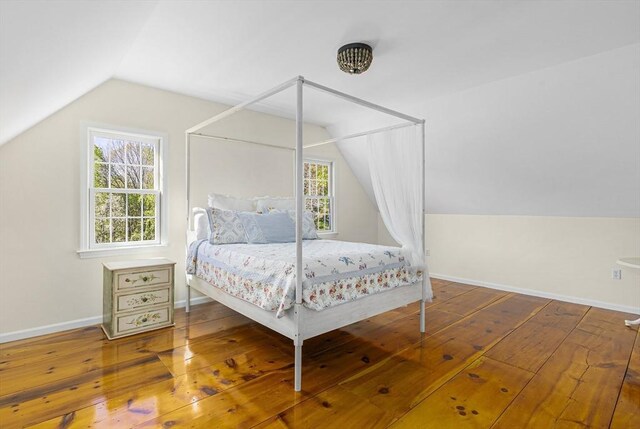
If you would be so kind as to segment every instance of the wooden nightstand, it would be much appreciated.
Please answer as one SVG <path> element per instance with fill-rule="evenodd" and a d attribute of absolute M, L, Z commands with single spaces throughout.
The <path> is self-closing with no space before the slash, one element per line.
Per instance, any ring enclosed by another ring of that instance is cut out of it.
<path fill-rule="evenodd" d="M 174 270 L 175 262 L 165 259 L 142 259 L 122 262 L 103 263 L 103 321 L 102 328 L 109 339 L 117 338 L 174 325 Z"/>

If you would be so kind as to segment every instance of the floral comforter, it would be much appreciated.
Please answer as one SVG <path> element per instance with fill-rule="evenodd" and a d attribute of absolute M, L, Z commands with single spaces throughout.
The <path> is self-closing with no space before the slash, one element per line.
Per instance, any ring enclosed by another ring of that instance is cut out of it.
<path fill-rule="evenodd" d="M 303 262 L 305 279 L 303 283 L 303 305 L 310 309 L 319 310 L 370 295 L 413 283 L 422 279 L 422 272 L 411 267 L 407 257 L 400 248 L 368 244 L 328 240 L 304 240 L 303 245 Z M 295 243 L 247 244 L 212 245 L 206 239 L 191 243 L 187 260 L 187 272 L 200 278 L 232 295 L 270 311 L 276 311 L 279 318 L 295 301 Z"/>

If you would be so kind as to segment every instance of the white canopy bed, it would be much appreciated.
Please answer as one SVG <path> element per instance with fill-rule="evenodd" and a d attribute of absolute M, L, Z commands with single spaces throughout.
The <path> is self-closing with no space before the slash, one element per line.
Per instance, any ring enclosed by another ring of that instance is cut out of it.
<path fill-rule="evenodd" d="M 231 244 L 211 245 L 205 240 L 196 245 L 192 242 L 190 258 L 194 261 L 187 274 L 187 299 L 186 312 L 190 311 L 191 287 L 265 326 L 293 340 L 295 351 L 294 389 L 301 391 L 301 370 L 302 348 L 304 340 L 413 302 L 420 302 L 420 330 L 425 333 L 425 302 L 432 299 L 431 286 L 424 256 L 425 231 L 424 220 L 424 155 L 425 121 L 360 99 L 309 81 L 299 76 L 186 130 L 186 177 L 187 221 L 191 225 L 191 136 L 236 141 L 232 138 L 208 135 L 200 132 L 206 127 L 290 87 L 296 87 L 295 178 L 295 210 L 291 212 L 295 226 L 295 242 L 278 244 Z M 377 204 L 383 220 L 391 235 L 403 248 L 397 248 L 323 240 L 305 240 L 303 178 L 304 149 L 362 136 L 367 136 L 371 177 Z M 403 120 L 401 124 L 323 141 L 303 144 L 303 88 L 314 89 Z M 261 265 L 266 277 L 280 279 L 275 288 L 276 298 L 264 283 L 259 283 L 263 295 L 261 299 L 253 299 L 216 281 L 216 275 L 229 276 L 229 270 L 238 273 L 238 278 L 251 277 L 250 267 L 241 267 L 243 258 Z M 327 303 L 317 299 L 318 291 L 331 282 L 318 283 L 327 280 L 343 282 L 349 290 L 336 302 Z M 198 271 L 197 257 L 211 264 Z M 362 283 L 372 288 L 360 293 L 357 288 Z M 386 165 L 391 159 L 399 169 L 393 169 Z M 272 146 L 268 143 L 248 142 Z"/>

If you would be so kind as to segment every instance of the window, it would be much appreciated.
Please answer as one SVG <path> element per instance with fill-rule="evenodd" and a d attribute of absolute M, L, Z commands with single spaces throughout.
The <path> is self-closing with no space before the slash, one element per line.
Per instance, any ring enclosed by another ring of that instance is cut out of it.
<path fill-rule="evenodd" d="M 316 227 L 319 232 L 335 232 L 335 220 L 334 181 L 333 162 L 314 160 L 306 160 L 304 163 L 304 182 L 305 208 L 313 213 Z"/>
<path fill-rule="evenodd" d="M 111 130 L 87 127 L 87 171 L 84 187 L 86 199 L 83 210 L 86 214 L 83 250 L 95 250 L 160 245 L 163 241 L 163 218 L 162 214 L 163 200 L 163 177 L 161 169 L 161 156 L 163 152 L 163 142 L 167 139 L 157 135 L 147 135 Z"/>

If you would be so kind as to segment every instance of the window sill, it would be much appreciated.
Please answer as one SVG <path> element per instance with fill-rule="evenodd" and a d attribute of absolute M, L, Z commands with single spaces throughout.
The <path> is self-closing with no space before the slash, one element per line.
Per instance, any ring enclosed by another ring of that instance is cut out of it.
<path fill-rule="evenodd" d="M 333 239 L 338 237 L 338 232 L 323 232 L 325 233 L 318 232 L 317 234 L 320 239 Z"/>
<path fill-rule="evenodd" d="M 168 243 L 164 243 L 162 244 L 158 244 L 141 246 L 121 247 L 117 248 L 95 249 L 85 249 L 76 251 L 80 259 L 87 259 L 92 258 L 125 255 L 137 254 L 149 252 L 168 248 Z"/>

